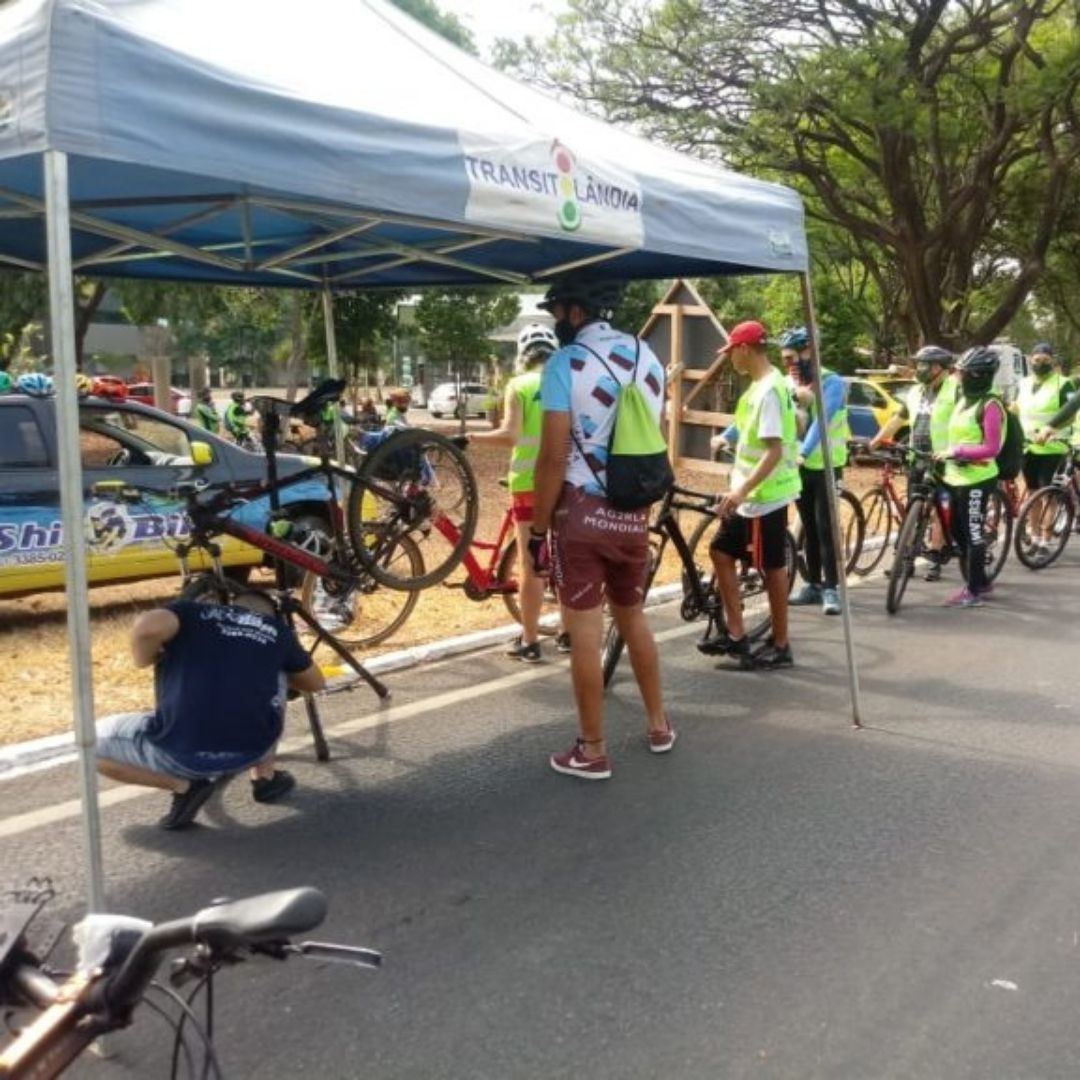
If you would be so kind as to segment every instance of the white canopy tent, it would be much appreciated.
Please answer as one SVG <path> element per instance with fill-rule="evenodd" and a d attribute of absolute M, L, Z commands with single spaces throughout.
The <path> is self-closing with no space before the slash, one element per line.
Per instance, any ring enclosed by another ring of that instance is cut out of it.
<path fill-rule="evenodd" d="M 583 115 L 479 63 L 382 0 L 307 0 L 302 9 L 243 0 L 13 0 L 0 9 L 0 265 L 48 272 L 61 444 L 61 478 L 71 646 L 93 909 L 103 904 L 94 764 L 94 736 L 73 333 L 72 273 L 321 289 L 333 362 L 332 291 L 355 288 L 539 283 L 571 268 L 619 279 L 781 272 L 801 274 L 812 320 L 802 204 L 795 193 L 678 155 Z M 859 718 L 850 626 L 845 614 L 854 707 Z"/>

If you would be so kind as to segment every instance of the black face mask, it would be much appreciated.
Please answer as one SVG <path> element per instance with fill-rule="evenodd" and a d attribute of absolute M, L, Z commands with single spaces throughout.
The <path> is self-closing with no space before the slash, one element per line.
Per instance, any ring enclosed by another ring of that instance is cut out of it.
<path fill-rule="evenodd" d="M 804 358 L 800 357 L 796 364 L 799 381 L 805 385 L 808 385 L 813 382 L 813 362 L 811 358 Z"/>
<path fill-rule="evenodd" d="M 1038 361 L 1031 364 L 1034 375 L 1041 378 L 1051 373 L 1053 365 L 1051 361 Z"/>
<path fill-rule="evenodd" d="M 923 386 L 929 385 L 933 382 L 934 376 L 933 368 L 928 364 L 917 364 L 915 370 L 916 380 Z"/>
<path fill-rule="evenodd" d="M 564 318 L 556 321 L 554 327 L 554 332 L 560 344 L 560 345 L 565 346 L 570 344 L 575 340 L 577 330 L 569 320 Z"/>

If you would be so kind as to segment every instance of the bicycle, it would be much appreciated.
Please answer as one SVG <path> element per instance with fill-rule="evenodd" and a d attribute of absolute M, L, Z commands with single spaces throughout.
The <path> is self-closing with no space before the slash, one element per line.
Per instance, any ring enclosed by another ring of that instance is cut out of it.
<path fill-rule="evenodd" d="M 859 499 L 847 489 L 837 488 L 837 502 L 840 519 L 841 534 L 844 540 L 845 562 L 845 572 L 849 575 L 857 570 L 864 544 L 867 527 L 865 515 Z M 798 518 L 793 535 L 798 555 L 797 567 L 799 576 L 808 582 L 809 578 L 805 555 L 805 532 L 801 519 Z"/>
<path fill-rule="evenodd" d="M 941 464 L 930 454 L 911 449 L 906 452 L 907 459 L 920 468 L 920 474 L 911 480 L 908 503 L 898 537 L 893 565 L 889 573 L 885 608 L 890 615 L 898 612 L 909 580 L 913 576 L 915 560 L 932 550 L 927 539 L 932 514 L 936 515 L 945 542 L 937 555 L 943 565 L 959 552 L 952 538 L 952 508 L 947 499 L 947 492 L 940 479 Z M 1000 485 L 990 493 L 984 517 L 984 533 L 986 540 L 986 574 L 988 582 L 992 582 L 999 574 L 1007 557 L 1012 537 L 1014 492 L 1006 496 Z"/>
<path fill-rule="evenodd" d="M 707 635 L 722 635 L 727 631 L 723 608 L 712 574 L 712 564 L 706 548 L 707 570 L 695 560 L 698 548 L 706 532 L 716 525 L 717 496 L 672 485 L 662 500 L 650 524 L 650 556 L 643 596 L 648 595 L 669 543 L 673 546 L 681 564 L 682 598 L 679 616 L 685 621 L 694 621 L 704 615 L 708 618 Z M 740 594 L 745 604 L 765 593 L 765 576 L 759 561 L 757 545 L 751 545 L 739 571 Z M 610 618 L 602 643 L 602 663 L 604 686 L 610 685 L 625 645 L 614 618 Z M 746 621 L 746 636 L 752 643 L 760 640 L 771 629 L 771 617 L 767 609 L 758 619 Z M 794 581 L 798 556 L 792 534 L 786 532 L 786 561 L 789 590 Z M 684 510 L 701 517 L 687 541 L 677 515 Z"/>
<path fill-rule="evenodd" d="M 324 894 L 310 887 L 268 893 L 234 901 L 219 901 L 190 917 L 157 924 L 120 916 L 91 915 L 75 929 L 80 961 L 72 974 L 55 970 L 30 946 L 27 930 L 54 894 L 51 883 L 32 879 L 27 888 L 12 894 L 12 902 L 0 908 L 0 1006 L 37 1010 L 39 1015 L 0 1050 L 0 1080 L 47 1080 L 60 1075 L 100 1036 L 129 1026 L 140 1003 L 164 1017 L 174 1030 L 170 1076 L 179 1077 L 182 1060 L 190 1077 L 224 1076 L 214 1041 L 214 979 L 219 971 L 257 956 L 283 961 L 295 956 L 374 969 L 382 965 L 381 953 L 366 948 L 292 939 L 321 925 L 328 909 Z M 167 986 L 154 979 L 165 954 L 181 948 L 190 950 L 172 964 Z M 205 1005 L 202 1020 L 195 1011 L 200 994 Z"/>
<path fill-rule="evenodd" d="M 1017 517 L 1015 541 L 1016 555 L 1022 564 L 1032 570 L 1040 570 L 1049 566 L 1063 553 L 1077 520 L 1077 512 L 1080 505 L 1080 450 L 1072 447 L 1055 473 L 1051 484 L 1029 494 Z"/>
<path fill-rule="evenodd" d="M 906 497 L 901 495 L 896 482 L 897 476 L 903 474 L 907 450 L 897 446 L 884 446 L 868 453 L 870 460 L 882 466 L 878 483 L 863 495 L 861 502 L 865 524 L 865 538 L 860 557 L 852 571 L 859 576 L 867 576 L 879 566 L 889 547 L 894 532 L 899 530 L 906 508 Z"/>

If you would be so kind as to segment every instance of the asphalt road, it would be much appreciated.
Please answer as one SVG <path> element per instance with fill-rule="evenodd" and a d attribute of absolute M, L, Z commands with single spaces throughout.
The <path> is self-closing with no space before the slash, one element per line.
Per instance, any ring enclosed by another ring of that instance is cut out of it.
<path fill-rule="evenodd" d="M 302 785 L 289 805 L 259 808 L 237 782 L 195 831 L 164 835 L 153 826 L 163 798 L 152 794 L 108 805 L 105 812 L 109 893 L 115 908 L 156 919 L 186 913 L 214 898 L 309 882 L 329 894 L 332 915 L 315 937 L 377 946 L 387 957 L 380 974 L 302 961 L 244 965 L 219 979 L 219 1046 L 227 1076 L 492 1080 L 673 1078 L 1074 1078 L 1080 1071 L 1080 741 L 1076 704 L 1079 544 L 1059 567 L 1036 576 L 1010 564 L 992 605 L 965 613 L 940 608 L 947 586 L 914 582 L 900 617 L 885 616 L 880 582 L 853 594 L 867 727 L 856 733 L 849 725 L 839 621 L 801 612 L 793 622 L 797 667 L 781 674 L 721 672 L 692 649 L 697 628 L 680 625 L 671 606 L 658 613 L 671 714 L 682 738 L 667 758 L 647 753 L 632 683 L 624 672 L 609 698 L 615 778 L 589 785 L 548 771 L 545 757 L 573 734 L 565 662 L 520 669 L 494 652 L 392 677 L 394 703 L 387 714 L 361 690 L 328 703 L 327 723 L 336 727 L 333 762 L 318 766 L 304 747 L 289 756 Z M 70 813 L 46 824 L 49 808 L 75 795 L 73 771 L 65 768 L 0 785 L 0 878 L 14 884 L 31 873 L 50 874 L 74 913 L 82 890 L 79 820 Z M 107 1063 L 84 1060 L 75 1075 L 112 1078 L 161 1076 L 166 1044 L 157 1019 L 144 1014 Z"/>

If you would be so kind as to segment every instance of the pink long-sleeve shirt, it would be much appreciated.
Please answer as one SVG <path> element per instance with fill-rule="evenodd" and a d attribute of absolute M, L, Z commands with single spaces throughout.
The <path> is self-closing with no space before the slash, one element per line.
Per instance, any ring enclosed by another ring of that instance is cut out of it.
<path fill-rule="evenodd" d="M 1004 418 L 1003 406 L 997 401 L 992 401 L 984 408 L 982 424 L 983 440 L 982 444 L 971 444 L 957 447 L 952 450 L 952 455 L 956 460 L 973 462 L 986 460 L 996 457 L 1001 449 Z M 995 407 L 989 407 L 992 403 Z"/>

